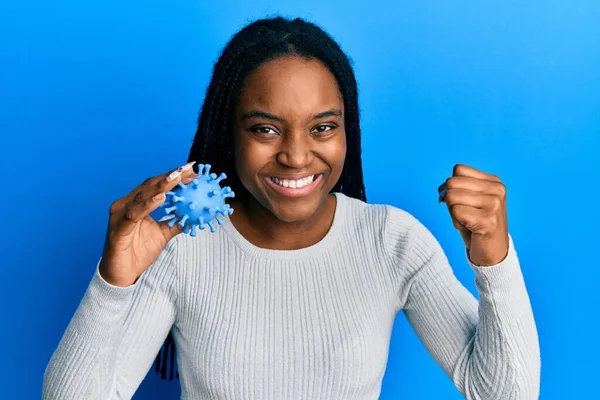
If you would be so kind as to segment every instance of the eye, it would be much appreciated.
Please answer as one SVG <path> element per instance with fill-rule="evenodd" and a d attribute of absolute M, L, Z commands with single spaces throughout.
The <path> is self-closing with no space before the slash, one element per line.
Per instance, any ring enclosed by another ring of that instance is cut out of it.
<path fill-rule="evenodd" d="M 250 131 L 262 135 L 270 135 L 277 134 L 279 133 L 272 128 L 270 127 L 261 126 L 256 127 L 250 128 Z"/>
<path fill-rule="evenodd" d="M 313 129 L 313 132 L 319 135 L 324 134 L 336 128 L 337 127 L 336 125 L 324 124 L 325 125 L 320 125 Z"/>

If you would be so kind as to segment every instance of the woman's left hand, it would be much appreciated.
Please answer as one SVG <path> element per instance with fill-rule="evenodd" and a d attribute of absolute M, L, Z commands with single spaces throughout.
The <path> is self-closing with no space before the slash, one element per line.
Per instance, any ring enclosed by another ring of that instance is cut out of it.
<path fill-rule="evenodd" d="M 459 230 L 467 249 L 469 258 L 472 263 L 479 266 L 490 266 L 498 264 L 507 257 L 509 243 L 506 206 L 506 188 L 500 179 L 494 175 L 488 174 L 466 165 L 458 164 L 453 167 L 453 175 L 444 182 L 438 189 L 440 202 L 445 202 L 450 213 L 455 228 Z"/>

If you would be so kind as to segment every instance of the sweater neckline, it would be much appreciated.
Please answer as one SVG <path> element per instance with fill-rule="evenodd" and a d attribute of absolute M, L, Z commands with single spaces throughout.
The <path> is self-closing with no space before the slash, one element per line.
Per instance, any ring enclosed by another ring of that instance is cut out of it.
<path fill-rule="evenodd" d="M 295 260 L 308 257 L 313 256 L 330 247 L 336 240 L 342 230 L 345 219 L 346 211 L 346 199 L 344 194 L 337 192 L 332 192 L 336 199 L 336 204 L 332 223 L 329 230 L 321 240 L 314 244 L 303 248 L 292 250 L 266 249 L 255 245 L 249 241 L 239 232 L 228 217 L 221 227 L 221 230 L 244 252 L 254 257 L 277 260 L 290 259 Z"/>

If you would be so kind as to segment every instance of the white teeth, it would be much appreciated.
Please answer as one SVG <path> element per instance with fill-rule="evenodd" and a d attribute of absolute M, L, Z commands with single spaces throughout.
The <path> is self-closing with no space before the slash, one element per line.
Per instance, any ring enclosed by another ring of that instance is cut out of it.
<path fill-rule="evenodd" d="M 281 180 L 279 178 L 275 177 L 271 177 L 271 181 L 279 185 L 280 186 L 292 188 L 300 188 L 307 185 L 312 183 L 316 175 L 312 175 L 298 180 L 289 180 L 285 179 Z"/>

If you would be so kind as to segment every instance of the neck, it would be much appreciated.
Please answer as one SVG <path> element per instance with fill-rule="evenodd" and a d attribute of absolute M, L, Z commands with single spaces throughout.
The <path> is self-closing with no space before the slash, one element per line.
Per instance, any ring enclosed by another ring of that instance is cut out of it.
<path fill-rule="evenodd" d="M 254 245 L 262 248 L 278 250 L 295 250 L 311 246 L 323 239 L 329 230 L 333 221 L 336 205 L 336 200 L 334 194 L 329 194 L 310 218 L 301 221 L 287 222 L 280 220 L 270 211 L 265 208 L 250 195 L 246 198 L 233 202 L 232 207 L 236 210 L 229 218 L 238 232 Z"/>

